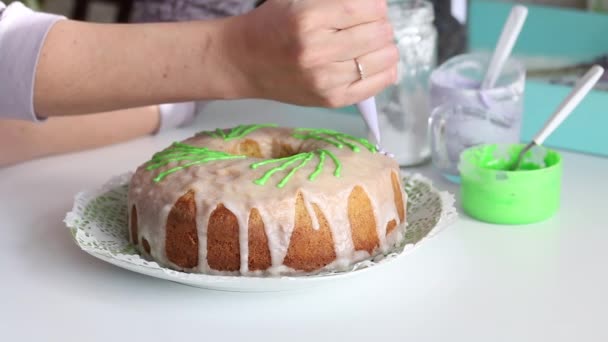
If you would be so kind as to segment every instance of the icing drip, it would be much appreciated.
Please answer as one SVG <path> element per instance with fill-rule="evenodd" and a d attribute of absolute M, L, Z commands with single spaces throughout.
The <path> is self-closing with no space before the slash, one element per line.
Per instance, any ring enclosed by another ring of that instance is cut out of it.
<path fill-rule="evenodd" d="M 322 141 L 341 149 L 346 146 L 355 152 L 359 152 L 361 148 L 352 142 L 358 143 L 373 153 L 377 152 L 376 147 L 367 140 L 363 138 L 354 137 L 354 136 L 328 129 L 316 129 L 300 128 L 295 130 L 296 132 L 292 137 L 303 140 L 313 139 Z M 296 133 L 298 132 L 304 132 L 302 133 Z"/>
<path fill-rule="evenodd" d="M 172 162 L 185 161 L 189 161 L 189 162 L 172 168 L 165 171 L 161 172 L 154 178 L 154 182 L 159 182 L 172 173 L 179 171 L 194 165 L 215 161 L 233 159 L 239 159 L 246 158 L 246 156 L 233 155 L 223 152 L 210 150 L 206 148 L 202 148 L 185 144 L 176 141 L 172 146 L 164 151 L 159 152 L 154 155 L 146 167 L 147 171 L 155 170 Z"/>
<path fill-rule="evenodd" d="M 303 202 L 306 209 L 311 220 L 312 226 L 314 230 L 316 230 L 320 229 L 319 219 L 318 218 L 312 206 L 313 203 L 308 199 L 308 195 L 304 196 L 303 194 Z"/>
<path fill-rule="evenodd" d="M 255 131 L 261 128 L 270 127 L 276 127 L 276 124 L 254 124 L 250 125 L 238 125 L 237 127 L 233 128 L 227 133 L 223 130 L 219 128 L 212 132 L 201 132 L 206 133 L 211 136 L 215 138 L 221 138 L 225 141 L 228 141 L 242 138 Z"/>

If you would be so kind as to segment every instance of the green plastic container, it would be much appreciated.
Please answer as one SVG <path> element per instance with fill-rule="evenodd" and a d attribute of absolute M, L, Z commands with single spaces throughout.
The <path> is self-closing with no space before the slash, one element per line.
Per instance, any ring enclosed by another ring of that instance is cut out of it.
<path fill-rule="evenodd" d="M 525 224 L 543 221 L 553 216 L 559 208 L 561 187 L 562 169 L 561 156 L 555 151 L 541 147 L 534 148 L 525 155 L 524 160 L 519 169 L 514 171 L 508 171 L 509 167 L 513 164 L 524 145 L 495 145 L 480 145 L 467 149 L 461 154 L 459 168 L 461 179 L 461 196 L 463 207 L 466 213 L 472 217 L 482 221 L 501 224 Z"/>

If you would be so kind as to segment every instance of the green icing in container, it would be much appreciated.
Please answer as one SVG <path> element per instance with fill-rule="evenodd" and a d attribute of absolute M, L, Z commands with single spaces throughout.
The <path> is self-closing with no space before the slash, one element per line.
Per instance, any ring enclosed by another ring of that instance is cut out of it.
<path fill-rule="evenodd" d="M 555 151 L 543 148 L 535 148 L 528 152 L 519 168 L 514 171 L 508 171 L 525 145 L 480 145 L 466 150 L 461 154 L 459 168 L 461 179 L 461 195 L 463 207 L 466 213 L 475 218 L 487 222 L 503 224 L 524 224 L 538 222 L 549 218 L 555 214 L 559 208 L 561 187 L 562 167 L 561 156 Z"/>

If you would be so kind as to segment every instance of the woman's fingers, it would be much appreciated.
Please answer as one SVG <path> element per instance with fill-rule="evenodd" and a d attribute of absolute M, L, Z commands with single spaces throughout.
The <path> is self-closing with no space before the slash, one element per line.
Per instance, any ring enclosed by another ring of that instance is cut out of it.
<path fill-rule="evenodd" d="M 330 0 L 306 0 L 311 2 L 310 6 L 316 6 L 322 21 L 326 25 L 328 29 L 342 30 L 355 26 L 379 20 L 387 17 L 387 9 L 386 0 Z"/>
<path fill-rule="evenodd" d="M 394 43 L 394 35 L 392 26 L 388 20 L 380 20 L 359 25 L 343 30 L 335 32 L 328 37 L 327 46 L 331 46 L 333 51 L 331 58 L 335 61 L 347 61 L 359 56 L 365 55 L 373 51 L 375 51 L 387 45 Z"/>
<path fill-rule="evenodd" d="M 376 95 L 388 86 L 395 83 L 397 79 L 397 66 L 393 66 L 393 67 L 361 80 L 355 82 L 345 88 L 334 89 L 327 97 L 325 105 L 334 108 L 348 106 L 368 98 Z"/>
<path fill-rule="evenodd" d="M 360 80 L 361 76 L 354 58 L 346 61 L 333 63 L 326 67 L 313 72 L 318 75 L 318 81 L 317 88 L 323 90 L 329 90 L 335 88 L 347 86 Z M 364 77 L 368 78 L 393 67 L 398 63 L 399 57 L 398 49 L 393 45 L 389 45 L 360 57 L 356 58 L 363 70 Z"/>
<path fill-rule="evenodd" d="M 375 95 L 392 81 L 398 58 L 392 30 L 386 18 L 386 0 L 268 0 L 267 4 L 242 17 L 234 19 L 239 30 L 233 33 L 234 40 L 240 40 L 243 44 L 231 44 L 237 47 L 232 52 L 236 73 L 244 79 L 243 92 L 249 97 L 266 98 L 303 105 L 323 105 L 333 107 L 353 103 L 365 96 Z M 363 68 L 365 79 L 360 80 L 355 57 Z"/>
<path fill-rule="evenodd" d="M 346 93 L 348 102 L 354 103 L 376 95 L 388 86 L 395 83 L 397 79 L 397 67 L 396 65 L 392 67 L 363 80 L 355 82 L 346 89 Z"/>

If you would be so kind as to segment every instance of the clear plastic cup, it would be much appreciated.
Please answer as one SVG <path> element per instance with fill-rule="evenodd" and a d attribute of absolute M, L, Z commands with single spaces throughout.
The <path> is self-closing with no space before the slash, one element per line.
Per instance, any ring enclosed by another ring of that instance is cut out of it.
<path fill-rule="evenodd" d="M 388 2 L 390 20 L 395 32 L 395 38 L 400 56 L 398 72 L 398 82 L 394 85 L 388 87 L 376 96 L 376 100 L 378 111 L 378 122 L 381 135 L 381 144 L 383 149 L 393 154 L 396 161 L 402 166 L 410 166 L 427 162 L 431 156 L 427 126 L 430 113 L 429 106 L 429 75 L 436 65 L 437 39 L 437 33 L 433 24 L 434 12 L 432 3 L 428 1 L 412 0 L 392 0 Z"/>
<path fill-rule="evenodd" d="M 494 87 L 490 89 L 481 90 L 480 86 L 489 62 L 489 54 L 463 54 L 448 60 L 432 73 L 430 79 L 430 100 L 431 114 L 429 120 L 429 133 L 433 165 L 446 178 L 454 182 L 460 182 L 458 164 L 460 155 L 465 149 L 482 144 L 507 144 L 520 142 L 525 80 L 525 69 L 521 63 L 511 59 L 506 64 Z"/>

